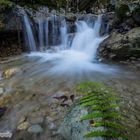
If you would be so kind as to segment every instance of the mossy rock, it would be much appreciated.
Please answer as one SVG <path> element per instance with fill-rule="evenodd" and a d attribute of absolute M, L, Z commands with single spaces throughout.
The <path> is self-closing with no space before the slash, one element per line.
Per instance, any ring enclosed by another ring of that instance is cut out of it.
<path fill-rule="evenodd" d="M 120 4 L 120 6 L 119 4 L 117 8 L 116 6 L 116 13 L 118 18 L 122 20 L 123 19 L 127 16 L 127 14 L 130 10 L 128 5 L 126 4 Z"/>
<path fill-rule="evenodd" d="M 8 6 L 9 7 L 10 6 L 11 7 L 13 3 L 9 0 L 0 0 L 0 7 L 3 6 Z"/>
<path fill-rule="evenodd" d="M 138 6 L 133 10 L 132 15 L 135 22 L 139 25 L 140 25 L 140 5 Z"/>

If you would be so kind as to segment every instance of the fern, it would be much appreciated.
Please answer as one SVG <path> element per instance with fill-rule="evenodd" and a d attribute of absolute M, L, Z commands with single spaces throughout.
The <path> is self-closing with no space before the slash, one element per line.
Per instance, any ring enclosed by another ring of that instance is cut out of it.
<path fill-rule="evenodd" d="M 109 119 L 110 118 L 117 119 L 121 119 L 121 116 L 117 113 L 112 112 L 114 113 L 103 113 L 99 112 L 95 112 L 91 114 L 89 114 L 81 118 L 81 120 L 89 120 L 95 118 Z"/>
<path fill-rule="evenodd" d="M 90 125 L 94 127 L 99 127 L 103 126 L 108 127 L 115 129 L 125 129 L 122 125 L 112 122 L 106 121 L 102 122 L 104 121 L 98 121 L 100 122 L 96 122 Z"/>
<path fill-rule="evenodd" d="M 104 86 L 103 84 L 92 82 L 87 82 L 80 84 L 77 89 L 78 92 L 84 95 L 80 100 L 79 103 L 81 106 L 88 107 L 92 112 L 86 115 L 81 118 L 82 121 L 87 120 L 93 120 L 93 122 L 89 125 L 96 128 L 100 127 L 104 127 L 105 129 L 98 131 L 100 130 L 94 130 L 93 132 L 89 132 L 84 136 L 87 137 L 96 137 L 115 138 L 126 138 L 123 134 L 126 129 L 121 125 L 117 123 L 119 119 L 120 120 L 123 120 L 123 118 L 118 110 L 118 109 L 120 106 L 120 104 L 118 104 L 120 101 L 115 92 L 112 88 Z"/>
<path fill-rule="evenodd" d="M 111 130 L 106 130 L 104 131 L 93 131 L 86 134 L 85 137 L 102 137 L 115 138 L 121 138 L 119 137 L 126 139 L 128 138 L 126 136 L 121 134 L 121 133 Z"/>

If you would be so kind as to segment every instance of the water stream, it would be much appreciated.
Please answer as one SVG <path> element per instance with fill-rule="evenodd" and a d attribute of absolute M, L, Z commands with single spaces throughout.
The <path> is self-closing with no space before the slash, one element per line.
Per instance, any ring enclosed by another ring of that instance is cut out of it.
<path fill-rule="evenodd" d="M 5 85 L 5 93 L 15 93 L 19 91 L 25 91 L 18 97 L 30 96 L 28 95 L 36 93 L 38 94 L 43 93 L 43 99 L 40 95 L 36 98 L 35 103 L 31 100 L 30 102 L 20 99 L 19 103 L 15 104 L 21 104 L 22 109 L 18 110 L 18 108 L 7 115 L 7 119 L 9 117 L 10 125 L 5 118 L 0 126 L 0 130 L 6 130 L 8 129 L 12 131 L 14 129 L 18 119 L 25 113 L 25 109 L 28 114 L 32 112 L 30 109 L 35 109 L 37 105 L 42 107 L 47 101 L 44 99 L 49 99 L 50 96 L 56 92 L 61 91 L 65 91 L 69 94 L 73 93 L 73 89 L 77 83 L 84 81 L 98 81 L 113 86 L 118 92 L 118 93 L 123 99 L 128 101 L 128 104 L 126 104 L 126 111 L 129 112 L 128 118 L 131 121 L 127 124 L 133 134 L 132 138 L 136 137 L 136 140 L 139 136 L 139 111 L 140 104 L 139 103 L 139 86 L 140 82 L 139 77 L 140 76 L 139 72 L 132 70 L 126 66 L 122 66 L 113 64 L 106 64 L 102 63 L 97 60 L 97 50 L 101 42 L 108 37 L 108 34 L 100 35 L 100 31 L 102 22 L 101 16 L 98 17 L 94 23 L 89 23 L 83 20 L 79 20 L 77 19 L 75 23 L 76 27 L 76 31 L 73 35 L 72 39 L 69 38 L 68 26 L 67 22 L 63 17 L 58 24 L 58 18 L 55 14 L 46 19 L 41 19 L 43 18 L 37 20 L 38 29 L 37 33 L 37 37 L 35 37 L 32 24 L 26 14 L 24 17 L 24 21 L 26 39 L 30 52 L 29 54 L 25 54 L 16 58 L 6 63 L 0 64 L 3 71 L 8 69 L 15 68 L 17 72 L 9 78 L 2 80 L 0 78 L 0 84 Z M 19 118 L 14 116 L 16 112 L 19 116 Z M 13 102 L 16 103 L 17 101 Z"/>

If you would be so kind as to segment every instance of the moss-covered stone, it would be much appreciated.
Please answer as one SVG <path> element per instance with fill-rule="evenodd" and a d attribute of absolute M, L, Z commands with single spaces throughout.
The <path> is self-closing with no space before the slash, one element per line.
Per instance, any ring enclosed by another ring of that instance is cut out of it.
<path fill-rule="evenodd" d="M 118 18 L 122 20 L 123 18 L 127 16 L 127 14 L 129 11 L 129 6 L 126 4 L 122 4 L 124 3 L 120 4 L 116 7 L 116 13 L 118 17 Z"/>

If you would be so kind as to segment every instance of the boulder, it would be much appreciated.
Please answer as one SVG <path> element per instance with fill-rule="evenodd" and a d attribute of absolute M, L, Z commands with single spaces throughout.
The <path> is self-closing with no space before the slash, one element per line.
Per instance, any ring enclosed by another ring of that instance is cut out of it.
<path fill-rule="evenodd" d="M 117 32 L 113 32 L 108 39 L 103 42 L 99 48 L 99 52 L 100 56 L 101 56 L 108 59 L 115 60 L 126 60 L 132 57 L 139 58 L 140 58 L 140 27 L 137 27 L 132 29 L 125 34 L 122 34 Z"/>
<path fill-rule="evenodd" d="M 91 128 L 89 124 L 89 121 L 81 121 L 81 118 L 88 113 L 88 110 L 85 108 L 81 106 L 77 106 L 73 105 L 70 110 L 65 117 L 64 120 L 60 126 L 58 132 L 58 134 L 66 140 L 102 140 L 104 139 L 100 137 L 96 138 L 85 138 L 84 135 L 91 130 L 96 129 L 101 130 L 104 128 L 93 128 L 93 127 Z"/>
<path fill-rule="evenodd" d="M 37 134 L 38 133 L 42 133 L 43 131 L 43 129 L 40 125 L 36 124 L 34 125 L 32 125 L 32 126 L 28 128 L 28 132 Z"/>

